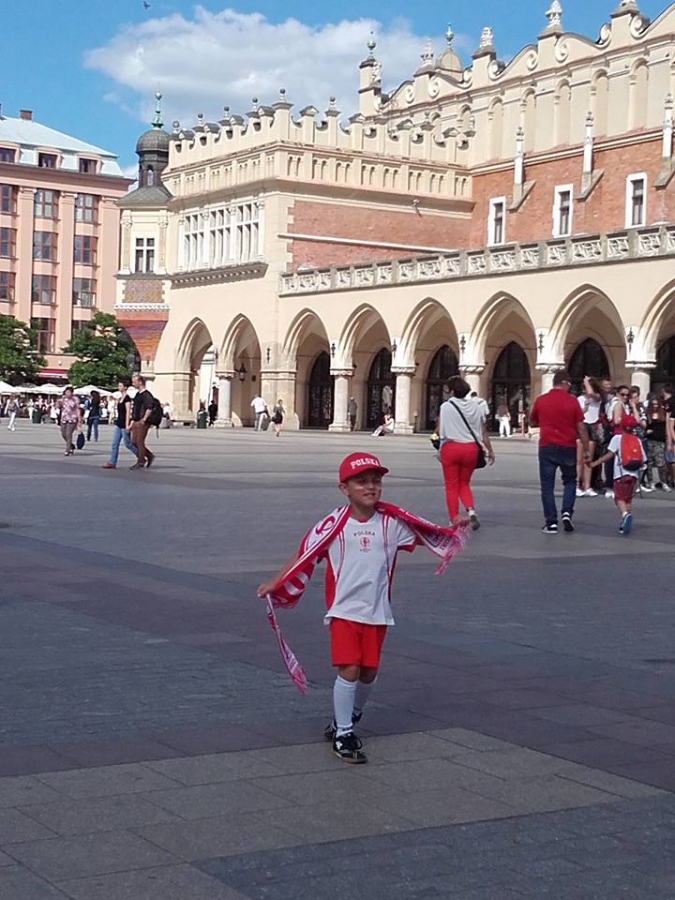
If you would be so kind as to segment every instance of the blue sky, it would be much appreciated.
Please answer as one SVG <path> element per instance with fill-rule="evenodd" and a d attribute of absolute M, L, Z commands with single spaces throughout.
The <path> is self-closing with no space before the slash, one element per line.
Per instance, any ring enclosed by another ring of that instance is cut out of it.
<path fill-rule="evenodd" d="M 506 59 L 535 38 L 546 22 L 547 0 L 449 0 L 445 3 L 416 3 L 405 0 L 372 0 L 366 5 L 356 0 L 301 2 L 297 0 L 239 0 L 230 4 L 208 0 L 200 5 L 175 0 L 151 0 L 150 10 L 144 10 L 142 0 L 61 0 L 22 0 L 3 21 L 1 101 L 4 115 L 16 116 L 19 108 L 31 108 L 39 121 L 118 154 L 123 167 L 135 164 L 134 143 L 150 118 L 155 90 L 163 91 L 166 125 L 176 118 L 190 125 L 199 111 L 220 119 L 224 103 L 243 114 L 250 106 L 250 98 L 259 95 L 260 102 L 273 102 L 281 85 L 298 108 L 310 102 L 323 109 L 333 93 L 346 117 L 355 111 L 358 60 L 365 55 L 365 45 L 371 26 L 379 36 L 377 54 L 383 64 L 385 89 L 395 85 L 414 71 L 427 38 L 440 50 L 448 20 L 457 34 L 456 48 L 467 63 L 485 24 L 493 27 L 499 55 Z M 619 0 L 563 0 L 565 28 L 595 38 Z M 642 13 L 654 18 L 667 7 L 667 0 L 638 0 Z"/>

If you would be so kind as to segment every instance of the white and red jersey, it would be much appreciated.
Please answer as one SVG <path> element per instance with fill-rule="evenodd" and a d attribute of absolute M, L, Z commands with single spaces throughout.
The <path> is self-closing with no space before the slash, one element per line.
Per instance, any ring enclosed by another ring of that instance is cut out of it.
<path fill-rule="evenodd" d="M 360 522 L 353 518 L 348 518 L 343 529 L 329 547 L 325 555 L 327 565 L 326 580 L 326 599 L 327 611 L 324 621 L 328 624 L 333 617 L 367 624 L 382 625 L 394 625 L 390 602 L 391 588 L 398 550 L 412 552 L 419 542 L 412 530 L 400 520 L 376 511 L 368 522 Z"/>

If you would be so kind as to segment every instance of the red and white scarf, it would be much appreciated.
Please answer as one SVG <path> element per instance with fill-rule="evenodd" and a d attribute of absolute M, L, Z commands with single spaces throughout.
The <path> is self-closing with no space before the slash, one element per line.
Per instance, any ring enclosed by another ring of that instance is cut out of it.
<path fill-rule="evenodd" d="M 302 540 L 297 561 L 281 580 L 275 584 L 266 597 L 268 621 L 276 636 L 278 645 L 288 672 L 301 693 L 307 693 L 307 678 L 304 670 L 282 636 L 275 613 L 276 608 L 293 608 L 300 600 L 318 562 L 322 560 L 333 541 L 341 534 L 349 517 L 350 508 L 346 506 L 337 509 L 311 529 Z M 468 524 L 457 527 L 442 527 L 389 503 L 379 502 L 375 510 L 385 516 L 395 518 L 407 525 L 416 537 L 416 545 L 425 547 L 441 560 L 436 570 L 436 575 L 441 575 L 455 556 L 464 549 L 468 535 Z"/>

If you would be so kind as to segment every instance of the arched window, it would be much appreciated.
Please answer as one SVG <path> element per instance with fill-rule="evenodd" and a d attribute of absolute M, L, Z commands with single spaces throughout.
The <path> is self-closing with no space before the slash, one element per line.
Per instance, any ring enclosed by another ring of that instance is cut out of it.
<path fill-rule="evenodd" d="M 425 386 L 426 404 L 425 427 L 430 431 L 435 428 L 441 403 L 447 398 L 447 384 L 450 378 L 458 374 L 459 368 L 458 358 L 454 350 L 449 345 L 443 345 L 436 352 L 430 363 Z"/>
<path fill-rule="evenodd" d="M 631 128 L 635 129 L 644 128 L 647 122 L 648 85 L 649 71 L 646 63 L 643 59 L 636 63 L 631 75 L 630 116 Z"/>
<path fill-rule="evenodd" d="M 675 383 L 675 334 L 661 343 L 657 351 L 656 366 L 652 373 L 651 384 L 652 391 L 660 390 L 664 385 Z"/>
<path fill-rule="evenodd" d="M 493 421 L 497 409 L 503 402 L 508 406 L 511 416 L 512 427 L 518 427 L 521 415 L 527 415 L 530 404 L 531 377 L 530 368 L 526 353 L 518 343 L 510 342 L 501 351 L 494 365 L 491 389 L 491 414 Z"/>
<path fill-rule="evenodd" d="M 333 419 L 334 381 L 330 373 L 330 357 L 327 351 L 323 351 L 317 357 L 312 367 L 308 384 L 307 426 L 311 428 L 328 428 Z"/>
<path fill-rule="evenodd" d="M 522 105 L 522 124 L 524 132 L 524 150 L 527 152 L 535 149 L 536 108 L 536 96 L 533 90 L 527 92 L 523 98 Z"/>
<path fill-rule="evenodd" d="M 570 85 L 566 82 L 562 82 L 557 89 L 555 97 L 555 145 L 569 144 L 570 140 L 571 93 Z"/>
<path fill-rule="evenodd" d="M 374 358 L 369 371 L 367 387 L 367 427 L 373 429 L 382 423 L 384 414 L 395 410 L 395 379 L 391 372 L 392 355 L 389 349 L 383 347 Z"/>
<path fill-rule="evenodd" d="M 495 159 L 501 157 L 502 153 L 503 123 L 503 105 L 501 100 L 495 100 L 490 109 L 489 116 L 489 133 L 490 137 L 489 148 L 490 159 Z"/>
<path fill-rule="evenodd" d="M 594 134 L 599 137 L 607 135 L 608 119 L 609 85 L 607 75 L 603 70 L 594 77 L 592 88 L 592 96 L 593 100 L 592 109 L 594 117 Z"/>
<path fill-rule="evenodd" d="M 610 377 L 610 369 L 606 354 L 599 342 L 592 338 L 587 338 L 578 345 L 571 356 L 567 367 L 572 381 L 572 388 L 574 393 L 580 393 L 583 386 L 584 377 L 588 376 L 599 380 Z"/>

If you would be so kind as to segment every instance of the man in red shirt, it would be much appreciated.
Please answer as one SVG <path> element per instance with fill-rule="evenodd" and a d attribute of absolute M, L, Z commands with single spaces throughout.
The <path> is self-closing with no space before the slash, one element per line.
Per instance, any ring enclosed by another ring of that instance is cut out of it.
<path fill-rule="evenodd" d="M 540 428 L 539 461 L 541 495 L 545 521 L 542 531 L 549 534 L 558 533 L 558 516 L 554 492 L 556 471 L 560 467 L 563 484 L 562 523 L 566 533 L 574 532 L 573 517 L 577 481 L 576 454 L 577 440 L 581 440 L 585 461 L 590 461 L 590 455 L 587 430 L 584 425 L 583 413 L 577 399 L 569 394 L 570 378 L 568 371 L 559 370 L 554 373 L 552 390 L 537 398 L 530 413 L 530 425 Z"/>

